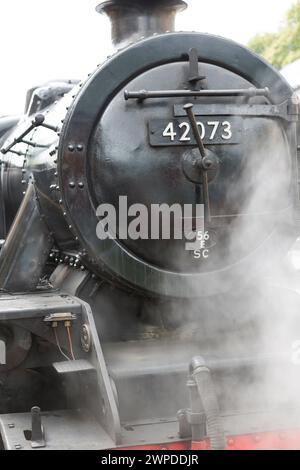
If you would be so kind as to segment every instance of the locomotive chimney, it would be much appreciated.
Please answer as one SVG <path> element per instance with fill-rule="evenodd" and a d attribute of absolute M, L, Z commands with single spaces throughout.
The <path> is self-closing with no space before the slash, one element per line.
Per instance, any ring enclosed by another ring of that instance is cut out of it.
<path fill-rule="evenodd" d="M 187 5 L 184 1 L 180 0 L 108 0 L 100 3 L 96 8 L 99 13 L 104 13 L 109 16 L 111 23 L 111 32 L 113 45 L 116 47 L 122 47 L 142 37 L 152 36 L 155 33 L 162 33 L 175 30 L 175 21 L 176 13 L 185 9 Z"/>

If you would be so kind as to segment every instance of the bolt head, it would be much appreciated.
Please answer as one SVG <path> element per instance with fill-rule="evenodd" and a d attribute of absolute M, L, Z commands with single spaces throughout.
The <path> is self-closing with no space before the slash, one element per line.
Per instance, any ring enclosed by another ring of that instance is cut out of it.
<path fill-rule="evenodd" d="M 91 345 L 91 335 L 89 326 L 86 324 L 85 323 L 82 327 L 81 334 L 81 345 L 84 352 L 89 352 Z"/>

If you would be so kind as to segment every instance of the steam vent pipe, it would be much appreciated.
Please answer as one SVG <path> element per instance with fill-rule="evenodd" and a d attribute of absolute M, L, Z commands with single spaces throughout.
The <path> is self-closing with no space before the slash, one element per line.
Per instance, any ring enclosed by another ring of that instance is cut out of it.
<path fill-rule="evenodd" d="M 177 12 L 184 10 L 188 6 L 183 0 L 111 0 L 101 2 L 96 8 L 97 12 L 107 14 L 111 22 L 111 32 L 112 42 L 115 47 L 124 47 L 130 43 L 144 37 L 150 36 L 156 33 L 162 33 L 175 30 L 175 19 Z"/>

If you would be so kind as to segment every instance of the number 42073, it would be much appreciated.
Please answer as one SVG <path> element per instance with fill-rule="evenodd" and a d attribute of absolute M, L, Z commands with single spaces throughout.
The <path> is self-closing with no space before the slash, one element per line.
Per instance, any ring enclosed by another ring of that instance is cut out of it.
<path fill-rule="evenodd" d="M 208 121 L 206 125 L 201 122 L 197 122 L 199 127 L 200 133 L 202 139 L 207 138 L 212 141 L 216 136 L 220 137 L 224 140 L 230 140 L 232 137 L 232 132 L 231 123 L 228 121 Z M 169 122 L 163 131 L 162 136 L 170 139 L 173 143 L 175 140 L 179 140 L 179 142 L 191 142 L 191 125 L 187 122 L 182 122 L 178 124 L 180 132 L 176 132 L 175 127 L 173 122 Z"/>

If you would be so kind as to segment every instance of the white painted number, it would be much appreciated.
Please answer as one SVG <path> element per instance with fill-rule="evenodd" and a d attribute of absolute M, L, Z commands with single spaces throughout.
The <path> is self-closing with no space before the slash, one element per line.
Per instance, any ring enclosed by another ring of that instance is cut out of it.
<path fill-rule="evenodd" d="M 228 140 L 232 138 L 231 124 L 227 121 L 224 121 L 222 124 L 222 125 L 224 128 L 224 133 L 222 134 L 222 138 L 226 140 Z"/>
<path fill-rule="evenodd" d="M 220 122 L 218 121 L 211 121 L 207 122 L 208 126 L 213 126 L 213 128 L 210 136 L 210 140 L 213 140 L 215 136 L 219 126 Z"/>
<path fill-rule="evenodd" d="M 179 128 L 181 129 L 185 127 L 185 129 L 180 139 L 181 143 L 182 142 L 190 141 L 191 139 L 188 135 L 190 131 L 190 124 L 186 123 L 187 122 L 183 122 L 179 124 Z"/>
<path fill-rule="evenodd" d="M 163 133 L 163 136 L 166 137 L 170 137 L 171 141 L 174 141 L 177 134 L 174 131 L 174 124 L 171 122 L 169 122 Z"/>
<path fill-rule="evenodd" d="M 201 139 L 204 139 L 205 137 L 206 132 L 204 124 L 200 122 L 197 122 L 197 124 L 201 129 Z"/>
<path fill-rule="evenodd" d="M 222 128 L 219 132 L 221 139 L 225 140 L 229 140 L 233 137 L 231 125 L 230 121 L 225 121 L 221 124 L 220 121 L 208 121 L 206 125 L 210 127 L 211 131 L 209 136 L 209 140 L 212 141 L 217 137 L 218 131 L 221 125 Z M 191 125 L 187 122 L 181 122 L 178 126 L 182 132 L 179 138 L 180 142 L 191 142 Z M 177 134 L 174 128 L 174 122 L 169 122 L 163 132 L 163 137 L 167 137 L 174 143 Z M 200 129 L 201 138 L 204 139 L 206 135 L 207 131 L 205 125 L 201 122 L 196 122 Z"/>

